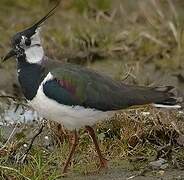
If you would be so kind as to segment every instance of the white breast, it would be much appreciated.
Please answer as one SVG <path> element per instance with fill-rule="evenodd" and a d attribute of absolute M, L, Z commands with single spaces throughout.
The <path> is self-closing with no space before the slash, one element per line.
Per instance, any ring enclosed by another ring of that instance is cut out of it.
<path fill-rule="evenodd" d="M 103 120 L 108 117 L 113 116 L 114 113 L 110 111 L 105 112 L 89 108 L 85 108 L 81 106 L 69 106 L 61 104 L 60 104 L 54 100 L 50 99 L 44 94 L 43 89 L 43 83 L 48 80 L 52 78 L 52 75 L 49 73 L 39 88 L 37 94 L 34 99 L 30 101 L 30 105 L 43 117 L 49 120 L 52 120 L 62 124 L 68 129 L 72 130 L 73 129 L 78 129 L 86 125 L 92 125 L 96 122 L 100 120 Z"/>

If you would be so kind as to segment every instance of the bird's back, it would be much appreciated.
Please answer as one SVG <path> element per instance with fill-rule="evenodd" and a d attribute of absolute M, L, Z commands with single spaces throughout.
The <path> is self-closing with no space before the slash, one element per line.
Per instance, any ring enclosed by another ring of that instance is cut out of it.
<path fill-rule="evenodd" d="M 153 103 L 172 105 L 176 104 L 177 100 L 172 92 L 173 87 L 169 86 L 160 88 L 150 87 L 145 87 L 123 84 L 122 82 L 113 80 L 112 78 L 105 75 L 100 74 L 95 71 L 81 66 L 68 63 L 63 63 L 56 61 L 46 59 L 44 63 L 44 68 L 54 76 L 54 80 L 45 83 L 44 93 L 49 97 L 54 99 L 60 103 L 67 105 L 77 105 L 82 106 L 88 108 L 92 108 L 103 111 L 119 110 L 133 105 L 139 105 Z"/>

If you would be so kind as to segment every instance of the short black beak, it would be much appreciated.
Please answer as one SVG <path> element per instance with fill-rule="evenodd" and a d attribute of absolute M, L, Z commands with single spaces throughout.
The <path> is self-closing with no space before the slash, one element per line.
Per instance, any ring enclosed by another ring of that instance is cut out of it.
<path fill-rule="evenodd" d="M 11 50 L 7 53 L 8 54 L 3 57 L 2 56 L 2 60 L 3 62 L 16 55 L 16 53 L 13 49 Z"/>
<path fill-rule="evenodd" d="M 31 27 L 21 32 L 19 32 L 20 34 L 25 36 L 29 38 L 34 34 L 35 34 L 36 29 L 51 16 L 53 15 L 56 9 L 59 5 L 61 0 L 58 0 L 58 1 L 54 7 L 41 19 L 37 22 Z M 17 54 L 15 50 L 13 49 L 9 51 L 6 56 L 2 57 L 2 60 L 3 62 L 16 55 Z"/>

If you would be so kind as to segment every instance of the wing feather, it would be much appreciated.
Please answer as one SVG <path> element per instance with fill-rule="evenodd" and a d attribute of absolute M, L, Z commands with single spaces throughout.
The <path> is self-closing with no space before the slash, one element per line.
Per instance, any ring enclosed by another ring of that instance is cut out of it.
<path fill-rule="evenodd" d="M 83 106 L 87 108 L 92 108 L 104 111 L 117 110 L 125 108 L 133 105 L 137 105 L 153 103 L 162 104 L 167 102 L 168 103 L 176 104 L 177 100 L 171 92 L 173 88 L 168 86 L 161 88 L 144 87 L 138 86 L 127 85 L 120 82 L 116 81 L 109 77 L 98 73 L 89 69 L 77 65 L 69 64 L 62 64 L 53 67 L 57 68 L 52 68 L 48 71 L 53 75 L 54 79 L 46 82 L 43 87 L 44 93 L 49 97 L 62 104 L 77 106 L 75 105 Z M 171 101 L 173 99 L 174 103 Z"/>
<path fill-rule="evenodd" d="M 120 83 L 116 82 L 109 77 L 104 76 L 99 74 L 94 71 L 89 70 L 76 65 L 66 64 L 58 68 L 52 69 L 51 73 L 54 77 L 54 79 L 46 82 L 44 85 L 44 93 L 49 97 L 55 100 L 60 103 L 67 105 L 78 105 L 83 106 L 87 108 L 92 108 L 104 111 L 118 109 L 122 108 L 122 104 L 121 100 L 122 96 Z"/>

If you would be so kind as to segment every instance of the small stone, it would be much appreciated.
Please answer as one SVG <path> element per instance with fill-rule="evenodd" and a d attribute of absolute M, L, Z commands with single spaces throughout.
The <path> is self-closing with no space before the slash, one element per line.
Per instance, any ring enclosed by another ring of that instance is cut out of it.
<path fill-rule="evenodd" d="M 43 137 L 46 139 L 44 140 L 49 140 L 49 137 L 47 136 Z"/>
<path fill-rule="evenodd" d="M 164 169 L 168 168 L 169 164 L 168 163 L 164 163 L 166 164 L 161 165 L 160 169 L 164 170 Z"/>
<path fill-rule="evenodd" d="M 142 112 L 140 113 L 144 116 L 146 116 L 150 115 L 150 112 Z"/>
<path fill-rule="evenodd" d="M 158 170 L 158 169 L 164 169 L 164 168 L 168 167 L 168 164 L 167 161 L 164 159 L 163 158 L 159 158 L 157 161 L 154 161 L 149 163 L 150 166 L 152 169 L 154 169 L 154 170 Z M 166 166 L 163 166 L 164 164 L 167 164 Z M 162 166 L 163 166 L 163 167 Z M 161 167 L 162 167 L 162 168 Z"/>
<path fill-rule="evenodd" d="M 27 144 L 23 144 L 23 147 L 27 148 L 29 146 Z"/>
<path fill-rule="evenodd" d="M 165 171 L 161 170 L 159 172 L 158 170 L 158 174 L 162 176 L 164 175 Z"/>

